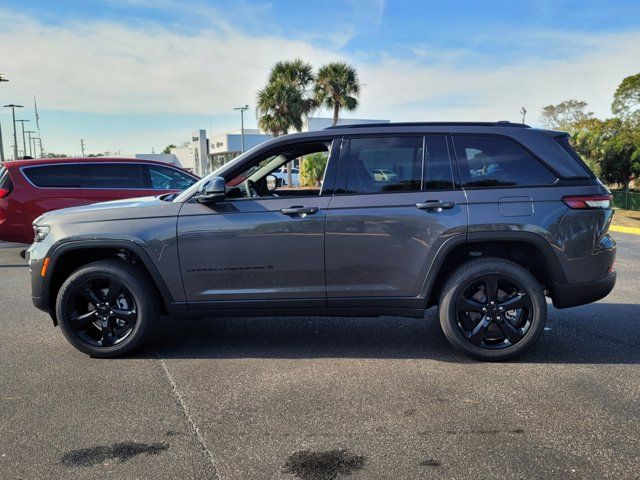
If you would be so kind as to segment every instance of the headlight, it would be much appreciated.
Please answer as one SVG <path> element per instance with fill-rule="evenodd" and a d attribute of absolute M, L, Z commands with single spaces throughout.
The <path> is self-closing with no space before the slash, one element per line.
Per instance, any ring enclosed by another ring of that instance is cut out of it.
<path fill-rule="evenodd" d="M 35 242 L 40 242 L 44 240 L 48 234 L 50 230 L 50 227 L 46 225 L 34 225 L 33 227 L 35 236 L 34 241 Z"/>

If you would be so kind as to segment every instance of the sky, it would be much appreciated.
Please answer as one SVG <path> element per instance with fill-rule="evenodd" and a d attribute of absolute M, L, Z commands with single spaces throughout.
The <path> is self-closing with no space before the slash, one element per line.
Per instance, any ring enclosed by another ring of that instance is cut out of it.
<path fill-rule="evenodd" d="M 158 152 L 167 145 L 184 143 L 194 130 L 202 128 L 217 134 L 239 129 L 239 114 L 232 108 L 248 104 L 244 127 L 256 128 L 255 98 L 274 62 L 300 57 L 317 68 L 330 61 L 345 61 L 357 68 L 362 85 L 359 110 L 344 117 L 389 119 L 395 121 L 521 121 L 520 108 L 527 108 L 527 124 L 538 125 L 542 107 L 568 99 L 586 100 L 596 116 L 609 117 L 613 93 L 624 77 L 640 72 L 640 3 L 636 0 L 519 0 L 448 1 L 390 0 L 287 0 L 270 2 L 241 0 L 4 0 L 0 5 L 0 71 L 11 81 L 0 84 L 0 102 L 24 104 L 18 116 L 32 121 L 25 125 L 35 131 L 33 96 L 37 96 L 41 135 L 46 151 L 79 155 L 81 137 L 89 154 L 110 151 L 124 154 Z M 1 109 L 0 120 L 6 153 L 13 145 L 10 110 Z M 315 116 L 330 116 L 330 112 L 320 110 Z"/>

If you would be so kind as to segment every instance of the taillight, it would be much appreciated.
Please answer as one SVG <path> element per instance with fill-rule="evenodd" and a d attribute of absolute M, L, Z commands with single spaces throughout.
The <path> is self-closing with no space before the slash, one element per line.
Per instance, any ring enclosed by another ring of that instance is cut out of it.
<path fill-rule="evenodd" d="M 0 188 L 0 199 L 6 197 L 11 191 L 10 189 L 2 188 Z"/>
<path fill-rule="evenodd" d="M 612 195 L 581 195 L 579 196 L 566 196 L 562 198 L 562 201 L 569 207 L 573 209 L 607 209 L 611 208 Z"/>

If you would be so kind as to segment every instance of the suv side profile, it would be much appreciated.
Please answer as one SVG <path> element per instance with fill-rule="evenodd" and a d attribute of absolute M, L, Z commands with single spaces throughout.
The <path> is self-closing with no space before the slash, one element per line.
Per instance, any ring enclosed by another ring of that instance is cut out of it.
<path fill-rule="evenodd" d="M 33 239 L 32 221 L 44 213 L 53 210 L 113 200 L 174 192 L 185 189 L 197 181 L 198 177 L 182 169 L 165 163 L 145 160 L 121 158 L 92 157 L 88 158 L 43 159 L 10 161 L 0 164 L 0 240 L 24 243 L 30 243 Z"/>
<path fill-rule="evenodd" d="M 514 358 L 529 349 L 542 334 L 547 315 L 546 295 L 558 309 L 594 302 L 608 294 L 615 284 L 615 243 L 607 233 L 613 213 L 610 194 L 569 145 L 567 133 L 535 129 L 522 124 L 497 123 L 412 123 L 343 126 L 279 137 L 255 147 L 179 194 L 97 204 L 49 213 L 34 221 L 35 241 L 27 252 L 34 305 L 50 314 L 72 345 L 91 356 L 110 357 L 125 354 L 148 340 L 161 313 L 177 318 L 188 316 L 269 316 L 292 315 L 365 316 L 397 315 L 423 318 L 426 309 L 437 304 L 442 331 L 453 346 L 473 358 L 492 361 Z M 289 162 L 303 162 L 309 154 L 327 161 L 317 187 L 293 188 L 280 185 L 273 174 Z M 392 171 L 382 179 L 375 171 Z"/>

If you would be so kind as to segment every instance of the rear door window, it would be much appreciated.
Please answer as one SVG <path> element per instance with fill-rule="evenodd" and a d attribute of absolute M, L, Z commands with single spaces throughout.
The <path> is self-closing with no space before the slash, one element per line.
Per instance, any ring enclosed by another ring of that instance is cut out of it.
<path fill-rule="evenodd" d="M 150 189 L 149 177 L 145 166 L 140 164 L 126 163 L 113 163 L 111 164 L 87 164 L 83 165 L 83 188 L 98 189 Z"/>
<path fill-rule="evenodd" d="M 377 137 L 355 138 L 350 139 L 349 149 L 347 161 L 348 165 L 346 187 L 346 193 L 357 194 L 402 191 L 421 191 L 423 136 L 404 136 L 402 137 Z"/>
<path fill-rule="evenodd" d="M 515 187 L 551 185 L 557 180 L 556 176 L 537 159 L 515 141 L 502 137 L 496 136 L 454 135 L 455 151 L 462 181 L 464 187 Z"/>
<path fill-rule="evenodd" d="M 80 175 L 78 165 L 72 164 L 61 164 L 59 165 L 53 165 L 26 167 L 22 169 L 24 175 L 32 184 L 39 188 L 80 188 Z"/>
<path fill-rule="evenodd" d="M 441 190 L 452 190 L 454 186 L 450 159 L 446 139 L 444 136 L 425 136 L 425 161 L 424 184 L 424 190 L 428 191 Z"/>

